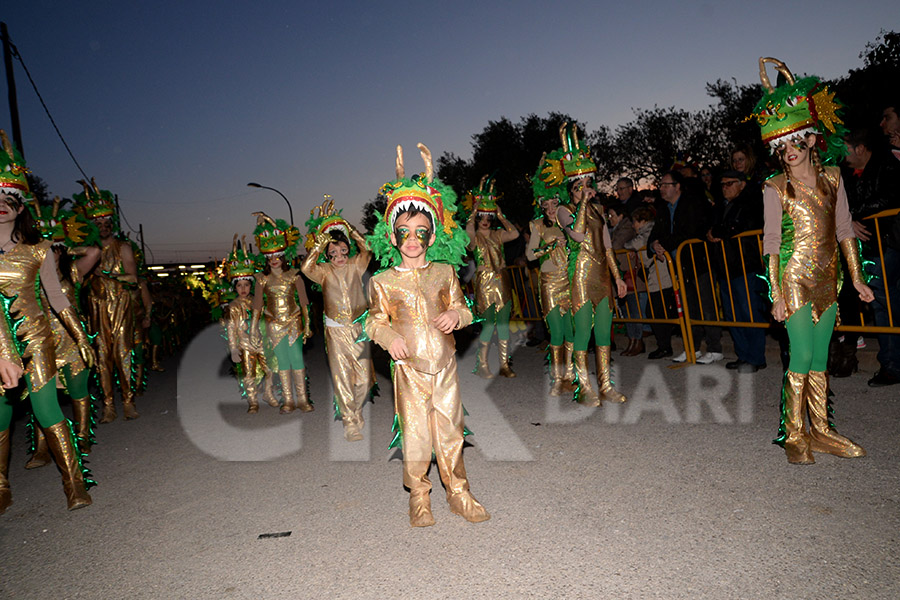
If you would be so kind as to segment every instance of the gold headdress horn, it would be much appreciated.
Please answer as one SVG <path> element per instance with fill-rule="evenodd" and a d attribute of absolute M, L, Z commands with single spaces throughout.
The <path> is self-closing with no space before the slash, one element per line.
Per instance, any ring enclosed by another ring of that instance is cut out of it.
<path fill-rule="evenodd" d="M 759 61 L 760 79 L 761 83 L 768 93 L 774 92 L 774 86 L 772 86 L 766 71 L 766 63 L 771 63 L 775 65 L 777 71 L 781 73 L 786 78 L 788 85 L 792 85 L 796 82 L 794 77 L 786 65 L 780 60 L 770 57 L 760 57 Z"/>
<path fill-rule="evenodd" d="M 396 149 L 397 154 L 396 157 L 396 163 L 395 170 L 397 180 L 405 178 L 405 171 L 403 161 L 403 153 L 402 148 L 399 144 Z"/>
<path fill-rule="evenodd" d="M 92 191 L 88 182 L 82 179 L 77 181 L 77 183 L 81 184 L 83 187 L 85 192 L 85 196 L 88 200 L 89 199 L 93 196 Z"/>
<path fill-rule="evenodd" d="M 96 193 L 99 198 L 100 195 L 100 191 L 97 185 L 96 185 L 94 177 L 91 177 L 91 182 L 90 182 L 93 189 Z"/>
<path fill-rule="evenodd" d="M 4 150 L 9 156 L 10 160 L 14 160 L 14 151 L 11 143 L 8 138 L 6 132 L 0 128 L 0 139 L 2 139 L 2 145 Z"/>
<path fill-rule="evenodd" d="M 236 253 L 238 248 L 238 235 L 239 234 L 235 233 L 233 238 L 232 253 Z"/>
<path fill-rule="evenodd" d="M 568 140 L 566 134 L 566 128 L 569 123 L 565 122 L 559 127 L 559 133 L 563 146 L 564 152 L 569 152 L 570 148 L 569 147 Z"/>
<path fill-rule="evenodd" d="M 274 220 L 263 212 L 255 212 L 251 214 L 257 217 L 257 227 L 265 223 L 270 223 L 273 227 L 277 229 L 277 226 Z"/>
<path fill-rule="evenodd" d="M 425 171 L 426 179 L 429 184 L 433 182 L 434 175 L 431 151 L 422 143 L 418 143 L 417 146 L 425 164 Z"/>
<path fill-rule="evenodd" d="M 53 201 L 52 218 L 56 218 L 58 214 L 60 206 L 61 200 L 60 196 L 55 196 Z"/>

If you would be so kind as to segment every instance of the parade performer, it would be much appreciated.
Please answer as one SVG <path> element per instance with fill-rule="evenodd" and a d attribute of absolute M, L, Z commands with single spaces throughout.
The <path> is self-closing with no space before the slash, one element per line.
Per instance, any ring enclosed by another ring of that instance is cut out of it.
<path fill-rule="evenodd" d="M 39 289 L 43 290 L 50 305 L 77 344 L 84 363 L 89 367 L 94 363 L 93 352 L 79 317 L 61 289 L 50 241 L 42 240 L 24 203 L 31 195 L 25 175 L 26 169 L 23 159 L 6 138 L 5 132 L 0 131 L 3 149 L 0 153 L 0 294 L 9 330 L 16 338 L 0 345 L 0 358 L 11 359 L 9 355 L 2 352 L 2 347 L 13 341 L 24 367 L 28 396 L 35 416 L 46 437 L 49 448 L 60 470 L 69 510 L 74 510 L 92 504 L 87 488 L 91 481 L 85 478 L 80 453 L 74 440 L 71 423 L 64 417 L 59 405 L 56 388 L 57 370 L 53 334 L 47 312 L 39 297 Z M 8 488 L 9 428 L 13 411 L 7 396 L 0 398 L 0 469 L 3 473 L 0 483 L 0 489 Z M 0 513 L 12 503 L 9 493 L 0 491 Z"/>
<path fill-rule="evenodd" d="M 269 405 L 276 408 L 280 405 L 272 390 L 272 373 L 267 367 L 267 360 L 261 347 L 254 346 L 251 339 L 250 328 L 253 300 L 253 288 L 256 270 L 254 258 L 247 251 L 246 242 L 239 246 L 237 233 L 235 234 L 231 253 L 226 262 L 225 274 L 238 296 L 228 304 L 223 316 L 231 358 L 237 366 L 236 371 L 248 403 L 248 413 L 255 414 L 259 409 L 259 398 L 261 394 Z M 260 394 L 260 384 L 265 381 L 264 391 Z"/>
<path fill-rule="evenodd" d="M 789 463 L 810 464 L 814 462 L 812 452 L 824 452 L 848 458 L 865 456 L 863 448 L 835 431 L 827 396 L 828 384 L 826 370 L 829 341 L 838 318 L 836 300 L 842 282 L 837 246 L 844 254 L 854 286 L 863 301 L 870 302 L 874 295 L 863 279 L 858 241 L 853 232 L 846 194 L 837 163 L 845 152 L 842 122 L 837 112 L 840 107 L 833 94 L 815 76 L 796 80 L 783 62 L 770 58 L 760 58 L 760 79 L 766 92 L 752 114 L 760 125 L 763 140 L 780 163 L 783 172 L 768 179 L 764 186 L 765 219 L 763 249 L 767 264 L 773 317 L 785 323 L 790 343 L 790 360 L 783 384 L 779 435 L 774 442 L 783 446 Z M 773 63 L 787 81 L 775 89 L 766 75 L 766 63 Z"/>
<path fill-rule="evenodd" d="M 93 222 L 99 230 L 101 250 L 100 260 L 87 278 L 89 321 L 98 352 L 98 372 L 104 397 L 100 424 L 110 423 L 116 419 L 114 380 L 118 378 L 123 404 L 123 413 L 126 420 L 139 418 L 134 401 L 133 373 L 134 311 L 132 290 L 138 288 L 137 267 L 133 251 L 128 242 L 117 239 L 115 235 L 119 228 L 116 199 L 109 191 L 99 189 L 92 178 L 90 183 L 80 179 L 84 192 L 73 195 L 77 211 Z"/>
<path fill-rule="evenodd" d="M 0 419 L 7 407 L 6 390 L 17 386 L 19 379 L 23 376 L 24 371 L 14 338 L 10 330 L 7 316 L 3 310 L 4 314 L 0 315 L 0 382 L 2 386 L 0 390 Z M 4 429 L 0 430 L 0 516 L 4 513 L 12 503 L 11 492 L 8 477 L 9 472 L 10 434 L 8 423 Z"/>
<path fill-rule="evenodd" d="M 516 377 L 509 364 L 509 342 L 510 332 L 509 323 L 512 306 L 511 285 L 505 262 L 503 244 L 518 238 L 519 232 L 504 216 L 497 203 L 499 198 L 494 192 L 494 181 L 487 182 L 489 176 L 485 175 L 477 188 L 467 193 L 467 206 L 471 211 L 466 226 L 469 242 L 468 249 L 474 253 L 476 268 L 474 282 L 476 314 L 482 323 L 476 367 L 473 372 L 486 379 L 493 378 L 488 362 L 489 349 L 495 328 L 497 332 L 501 376 L 509 378 Z M 495 223 L 499 223 L 502 229 L 494 229 Z"/>
<path fill-rule="evenodd" d="M 80 305 L 79 292 L 84 275 L 95 265 L 100 255 L 100 249 L 95 245 L 99 240 L 97 229 L 93 224 L 74 212 L 60 209 L 60 200 L 57 196 L 51 209 L 39 205 L 36 200 L 28 204 L 37 228 L 43 237 L 52 243 L 52 248 L 57 264 L 57 274 L 63 291 L 70 305 L 77 312 L 80 321 L 84 321 L 78 309 Z M 54 338 L 57 369 L 62 375 L 61 379 L 73 405 L 73 427 L 79 450 L 86 455 L 94 442 L 93 433 L 94 416 L 88 387 L 90 370 L 84 362 L 78 349 L 77 341 L 71 336 L 55 314 L 48 313 Z M 31 429 L 33 437 L 32 449 L 33 455 L 25 466 L 28 470 L 49 464 L 51 458 L 45 437 L 41 428 L 36 425 L 32 416 Z"/>
<path fill-rule="evenodd" d="M 568 203 L 568 193 L 564 185 L 548 186 L 540 179 L 540 172 L 544 165 L 543 156 L 537 174 L 531 179 L 534 196 L 535 218 L 530 223 L 530 236 L 526 254 L 527 259 L 531 261 L 537 260 L 540 264 L 540 298 L 542 314 L 550 333 L 549 357 L 552 382 L 550 395 L 557 396 L 576 390 L 573 364 L 574 334 L 571 309 L 572 305 L 568 272 L 569 257 L 566 245 L 566 238 L 556 219 L 561 198 L 565 198 L 564 204 Z"/>
<path fill-rule="evenodd" d="M 418 144 L 427 169 L 424 173 L 407 178 L 404 171 L 402 149 L 397 146 L 396 179 L 383 186 L 381 193 L 388 198 L 386 208 L 368 241 L 369 246 L 385 269 L 371 278 L 369 285 L 370 307 L 365 326 L 366 334 L 391 355 L 395 406 L 395 429 L 403 451 L 403 483 L 410 490 L 409 513 L 411 527 L 433 526 L 430 497 L 431 483 L 427 476 L 433 451 L 451 511 L 471 522 L 485 521 L 491 517 L 470 493 L 462 452 L 465 433 L 463 408 L 461 403 L 453 331 L 470 324 L 473 317 L 464 297 L 454 269 L 463 263 L 468 237 L 456 224 L 452 216 L 456 209 L 456 194 L 433 176 L 431 153 L 424 145 Z"/>
<path fill-rule="evenodd" d="M 296 228 L 281 220 L 275 221 L 263 213 L 257 211 L 257 226 L 254 232 L 257 246 L 265 263 L 264 272 L 255 274 L 256 286 L 252 307 L 251 338 L 254 346 L 258 348 L 261 344 L 260 321 L 264 312 L 266 332 L 274 349 L 276 367 L 281 383 L 283 402 L 280 413 L 286 414 L 298 408 L 303 412 L 309 412 L 315 409 L 308 399 L 306 375 L 302 346 L 312 334 L 309 321 L 308 300 L 302 277 L 298 271 L 289 267 L 295 255 L 300 233 Z"/>
<path fill-rule="evenodd" d="M 627 293 L 627 287 L 619 273 L 605 220 L 593 186 L 597 167 L 590 158 L 589 149 L 581 146 L 577 136 L 577 125 L 564 123 L 559 129 L 563 148 L 547 156 L 541 178 L 547 185 L 560 185 L 567 180 L 570 184 L 570 196 L 576 207 L 561 205 L 557 212 L 557 221 L 570 239 L 570 263 L 569 270 L 574 321 L 574 344 L 573 361 L 578 383 L 575 399 L 588 406 L 598 406 L 604 401 L 623 402 L 627 399 L 614 388 L 610 373 L 611 322 L 614 309 L 614 294 L 621 298 Z M 592 329 L 596 346 L 596 368 L 599 389 L 596 393 L 590 383 L 587 362 L 587 352 Z"/>
<path fill-rule="evenodd" d="M 362 333 L 361 319 L 368 309 L 361 279 L 367 268 L 371 257 L 364 238 L 334 208 L 333 200 L 326 200 L 318 209 L 318 216 L 313 209 L 307 222 L 308 232 L 306 246 L 308 254 L 301 267 L 302 272 L 312 281 L 321 286 L 323 296 L 326 351 L 333 381 L 335 410 L 342 420 L 345 438 L 349 441 L 363 440 L 362 429 L 364 425 L 362 409 L 375 383 L 369 342 L 357 342 Z"/>
<path fill-rule="evenodd" d="M 149 275 L 143 252 L 137 244 L 127 236 L 123 236 L 131 247 L 135 260 L 138 285 L 131 290 L 134 321 L 133 332 L 134 336 L 133 345 L 133 386 L 135 395 L 142 395 L 146 388 L 147 384 L 146 370 L 148 330 L 151 323 L 152 307 L 153 303 L 147 279 Z"/>

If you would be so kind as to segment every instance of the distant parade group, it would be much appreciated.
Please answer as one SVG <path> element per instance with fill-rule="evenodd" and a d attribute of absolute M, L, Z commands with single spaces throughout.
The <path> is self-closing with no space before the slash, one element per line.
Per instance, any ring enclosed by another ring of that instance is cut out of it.
<path fill-rule="evenodd" d="M 451 511 L 474 523 L 491 517 L 471 493 L 462 453 L 466 433 L 453 332 L 477 322 L 481 327 L 473 373 L 484 378 L 516 378 L 510 359 L 510 321 L 513 299 L 502 247 L 520 234 L 501 211 L 495 182 L 487 176 L 459 202 L 453 189 L 435 176 L 430 149 L 418 144 L 425 170 L 408 177 L 402 149 L 397 147 L 395 178 L 380 188 L 387 204 L 371 234 L 363 237 L 328 199 L 310 212 L 305 239 L 295 226 L 257 211 L 254 253 L 245 236 L 234 235 L 231 252 L 214 273 L 215 316 L 223 325 L 234 370 L 250 413 L 258 413 L 261 401 L 286 413 L 314 411 L 302 348 L 313 332 L 304 275 L 321 294 L 325 344 L 332 381 L 334 410 L 349 443 L 364 439 L 363 406 L 376 389 L 370 340 L 390 355 L 394 408 L 394 445 L 403 449 L 403 484 L 409 491 L 409 523 L 415 527 L 432 526 L 430 464 L 435 459 Z M 145 384 L 145 365 L 157 371 L 165 331 L 157 322 L 141 250 L 120 231 L 115 196 L 85 180 L 71 210 L 37 205 L 29 192 L 24 161 L 4 135 L 0 186 L 0 291 L 5 318 L 0 320 L 0 374 L 5 388 L 15 388 L 22 378 L 32 413 L 33 453 L 28 468 L 55 461 L 61 472 L 69 510 L 91 505 L 91 478 L 81 461 L 93 442 L 94 410 L 99 407 L 99 424 L 116 420 L 115 391 L 118 387 L 124 420 L 139 418 L 135 399 Z M 836 320 L 840 249 L 861 299 L 871 302 L 836 160 L 840 160 L 840 120 L 833 96 L 814 78 L 795 79 L 781 62 L 773 61 L 786 80 L 776 89 L 761 72 L 765 93 L 754 111 L 763 139 L 783 168 L 764 184 L 764 251 L 774 319 L 785 322 L 792 352 L 782 393 L 779 441 L 791 463 L 812 464 L 814 451 L 859 458 L 866 451 L 834 430 L 827 409 L 827 346 Z M 546 151 L 531 179 L 534 203 L 527 257 L 539 263 L 541 313 L 549 332 L 550 395 L 569 394 L 585 406 L 627 402 L 610 376 L 611 330 L 616 301 L 628 292 L 611 245 L 606 215 L 595 188 L 597 168 L 573 123 L 560 127 L 561 148 Z M 0 514 L 12 504 L 8 475 L 13 394 L 0 398 Z M 465 296 L 456 271 L 474 258 L 473 299 Z M 96 408 L 89 392 L 90 373 L 96 373 L 103 398 Z M 63 416 L 57 390 L 72 398 L 72 422 Z M 488 360 L 495 333 L 500 368 L 492 373 Z M 364 288 L 363 279 L 373 255 L 381 267 Z M 588 362 L 590 339 L 595 343 L 594 380 Z M 301 261 L 297 255 L 302 242 L 307 254 Z"/>

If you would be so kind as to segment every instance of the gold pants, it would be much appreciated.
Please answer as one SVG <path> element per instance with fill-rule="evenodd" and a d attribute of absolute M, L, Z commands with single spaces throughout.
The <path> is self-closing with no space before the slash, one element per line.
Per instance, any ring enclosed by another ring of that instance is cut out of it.
<path fill-rule="evenodd" d="M 335 397 L 343 422 L 360 424 L 362 407 L 374 382 L 374 374 L 369 343 L 355 343 L 362 331 L 362 326 L 359 322 L 348 326 L 339 327 L 325 326 L 326 351 L 331 372 Z"/>
<path fill-rule="evenodd" d="M 440 475 L 448 495 L 469 490 L 462 453 L 464 438 L 464 419 L 459 390 L 456 356 L 437 374 L 424 373 L 404 364 L 395 364 L 393 379 L 396 412 L 399 416 L 404 460 L 404 484 L 413 494 L 429 492 L 431 483 L 427 476 L 433 449 L 437 462 Z"/>

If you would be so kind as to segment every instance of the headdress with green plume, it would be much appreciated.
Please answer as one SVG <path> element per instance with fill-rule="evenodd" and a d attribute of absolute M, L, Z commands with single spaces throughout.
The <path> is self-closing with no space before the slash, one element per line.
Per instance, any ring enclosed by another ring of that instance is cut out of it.
<path fill-rule="evenodd" d="M 402 259 L 398 249 L 391 244 L 390 237 L 397 216 L 403 211 L 412 207 L 429 215 L 435 230 L 435 243 L 427 249 L 426 256 L 427 261 L 440 262 L 461 266 L 465 263 L 466 247 L 469 242 L 468 235 L 457 224 L 453 217 L 457 209 L 457 198 L 454 191 L 434 176 L 431 151 L 421 143 L 417 145 L 425 165 L 425 172 L 406 178 L 404 169 L 402 148 L 397 145 L 396 179 L 382 186 L 380 193 L 386 197 L 387 205 L 383 215 L 377 215 L 379 220 L 372 234 L 367 237 L 368 245 L 383 267 L 398 266 Z"/>
<path fill-rule="evenodd" d="M 498 203 L 502 195 L 494 192 L 495 185 L 496 181 L 490 175 L 483 175 L 478 186 L 467 192 L 463 200 L 462 205 L 467 216 L 470 214 L 476 204 L 478 205 L 478 217 L 485 215 L 496 216 L 499 210 Z"/>
<path fill-rule="evenodd" d="M 335 212 L 333 197 L 326 195 L 322 205 L 314 208 L 310 211 L 310 217 L 305 224 L 309 228 L 305 241 L 305 247 L 308 252 L 314 250 L 317 244 L 316 238 L 325 235 L 329 235 L 333 232 L 341 232 L 347 240 L 350 257 L 354 256 L 359 252 L 351 237 L 350 225 L 342 216 L 342 209 Z M 327 258 L 325 252 L 322 252 L 316 262 L 325 262 Z"/>
<path fill-rule="evenodd" d="M 52 241 L 54 245 L 63 245 L 69 248 L 96 245 L 99 241 L 99 233 L 95 224 L 87 219 L 83 215 L 70 211 L 60 209 L 60 197 L 55 197 L 52 207 L 40 206 L 35 199 L 27 205 L 41 234 L 44 238 Z"/>
<path fill-rule="evenodd" d="M 239 242 L 237 232 L 234 234 L 232 250 L 227 258 L 224 266 L 225 276 L 229 281 L 233 283 L 238 280 L 253 280 L 254 276 L 257 271 L 255 257 L 247 251 L 246 237 L 244 235 Z"/>
<path fill-rule="evenodd" d="M 559 129 L 562 148 L 546 156 L 544 166 L 541 170 L 541 178 L 548 186 L 558 186 L 576 180 L 595 176 L 597 172 L 597 167 L 590 157 L 590 148 L 582 145 L 578 137 L 577 124 L 564 122 Z"/>
<path fill-rule="evenodd" d="M 26 176 L 29 171 L 22 156 L 9 140 L 4 130 L 0 129 L 0 140 L 2 140 L 3 152 L 0 152 L 0 192 L 6 193 L 11 192 L 16 194 L 24 200 L 29 200 L 32 196 Z"/>
<path fill-rule="evenodd" d="M 819 154 L 823 164 L 837 164 L 847 151 L 842 137 L 846 132 L 838 113 L 842 106 L 833 93 L 816 77 L 807 77 L 797 80 L 782 61 L 770 57 L 761 57 L 759 61 L 759 72 L 764 94 L 748 119 L 755 118 L 760 126 L 762 138 L 773 154 L 786 141 L 798 142 L 810 134 L 817 134 Z M 776 87 L 772 85 L 766 72 L 766 63 L 772 63 L 784 78 L 784 83 Z"/>
<path fill-rule="evenodd" d="M 554 167 L 551 161 L 560 161 L 564 151 L 560 149 L 551 154 L 543 153 L 538 165 L 536 172 L 531 176 L 530 181 L 534 198 L 533 204 L 535 208 L 534 218 L 538 219 L 543 217 L 543 211 L 541 204 L 544 200 L 555 198 L 563 205 L 568 205 L 571 201 L 567 187 L 564 180 L 560 183 L 554 185 L 544 179 L 545 171 L 549 170 L 552 171 Z"/>
<path fill-rule="evenodd" d="M 298 242 L 301 236 L 300 231 L 282 219 L 274 220 L 263 212 L 254 212 L 253 215 L 257 217 L 257 226 L 254 231 L 257 246 L 263 258 L 267 259 L 271 256 L 284 256 L 286 262 L 290 264 L 296 256 Z"/>
<path fill-rule="evenodd" d="M 72 194 L 75 205 L 75 211 L 80 213 L 88 219 L 109 218 L 113 221 L 113 231 L 119 231 L 119 221 L 117 211 L 117 199 L 110 191 L 100 189 L 92 177 L 89 184 L 86 180 L 77 180 L 83 186 L 83 193 Z"/>

